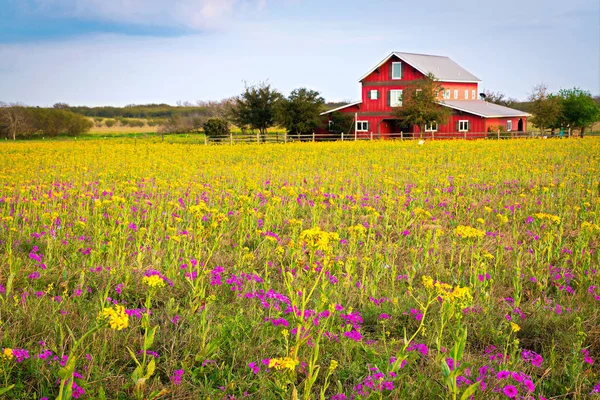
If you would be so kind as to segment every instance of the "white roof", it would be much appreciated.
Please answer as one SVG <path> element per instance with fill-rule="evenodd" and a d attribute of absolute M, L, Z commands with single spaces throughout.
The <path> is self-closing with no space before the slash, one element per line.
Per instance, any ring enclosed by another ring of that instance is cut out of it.
<path fill-rule="evenodd" d="M 444 100 L 438 104 L 440 104 L 450 108 L 487 118 L 512 117 L 527 117 L 531 115 L 528 113 L 481 100 Z"/>
<path fill-rule="evenodd" d="M 361 81 L 364 79 L 394 56 L 413 67 L 425 75 L 429 73 L 434 74 L 437 80 L 447 82 L 467 82 L 471 83 L 480 82 L 480 79 L 463 68 L 448 57 L 442 56 L 419 54 L 399 52 L 393 52 L 370 71 L 358 80 Z"/>
<path fill-rule="evenodd" d="M 362 101 L 359 101 L 352 103 L 341 106 L 334 109 L 329 110 L 320 114 L 320 115 L 324 115 L 350 107 L 358 105 L 362 103 Z"/>

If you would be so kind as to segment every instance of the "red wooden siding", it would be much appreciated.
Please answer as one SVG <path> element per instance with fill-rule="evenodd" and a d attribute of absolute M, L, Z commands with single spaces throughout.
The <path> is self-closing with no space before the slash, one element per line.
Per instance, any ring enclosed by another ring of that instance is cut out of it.
<path fill-rule="evenodd" d="M 507 125 L 507 121 L 512 121 L 512 131 L 518 131 L 518 123 L 521 118 L 523 121 L 523 131 L 527 131 L 527 122 L 525 117 L 514 117 L 510 118 L 490 118 L 486 119 L 486 131 L 492 131 L 496 133 L 498 126 L 502 126 L 506 131 Z"/>
<path fill-rule="evenodd" d="M 406 63 L 401 61 L 398 57 L 394 56 L 388 60 L 381 66 L 376 70 L 366 77 L 362 82 L 370 82 L 391 81 L 391 70 L 393 62 L 402 62 L 402 80 L 397 81 L 408 81 L 418 79 L 422 79 L 424 75 Z"/>
<path fill-rule="evenodd" d="M 450 100 L 455 100 L 454 96 L 454 90 L 458 90 L 458 97 L 456 100 L 477 100 L 479 96 L 478 89 L 478 83 L 462 83 L 446 82 L 442 82 L 442 85 L 445 90 L 450 90 Z M 475 90 L 475 99 L 472 99 L 472 90 Z M 465 98 L 465 90 L 468 90 L 468 98 Z M 439 99 L 443 99 L 443 93 L 440 93 Z"/>

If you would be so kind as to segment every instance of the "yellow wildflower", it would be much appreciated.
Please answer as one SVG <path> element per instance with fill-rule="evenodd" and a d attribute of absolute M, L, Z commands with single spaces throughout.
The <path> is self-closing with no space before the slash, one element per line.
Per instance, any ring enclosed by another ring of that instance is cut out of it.
<path fill-rule="evenodd" d="M 468 226 L 460 225 L 455 228 L 454 232 L 462 238 L 469 239 L 479 238 L 483 238 L 485 236 L 485 232 L 476 228 L 475 228 Z"/>
<path fill-rule="evenodd" d="M 157 275 L 152 275 L 150 276 L 144 276 L 142 280 L 143 283 L 153 288 L 158 287 L 164 287 L 165 285 L 164 280 L 160 277 Z"/>
<path fill-rule="evenodd" d="M 334 371 L 338 366 L 338 362 L 337 361 L 332 359 L 330 362 L 329 371 L 330 373 Z"/>
<path fill-rule="evenodd" d="M 515 333 L 521 330 L 520 326 L 517 324 L 513 322 L 510 322 L 510 324 L 512 331 L 513 332 Z"/>
<path fill-rule="evenodd" d="M 124 329 L 128 327 L 129 319 L 128 315 L 125 313 L 125 309 L 122 305 L 117 305 L 113 308 L 107 307 L 100 313 L 99 318 L 108 320 L 111 329 L 120 330 Z"/>
<path fill-rule="evenodd" d="M 428 289 L 433 289 L 434 285 L 434 282 L 432 277 L 425 275 L 422 277 L 423 286 Z"/>
<path fill-rule="evenodd" d="M 300 240 L 307 244 L 308 246 L 318 250 L 324 251 L 330 249 L 328 248 L 339 240 L 339 234 L 332 232 L 326 232 L 317 227 L 302 231 L 300 235 Z"/>
<path fill-rule="evenodd" d="M 283 358 L 274 358 L 270 359 L 269 364 L 269 368 L 273 368 L 277 370 L 288 369 L 291 371 L 294 371 L 296 366 L 299 362 L 296 360 L 294 360 L 290 357 L 285 357 Z"/>
<path fill-rule="evenodd" d="M 13 352 L 11 348 L 4 348 L 3 352 L 3 356 L 8 359 L 12 359 L 14 356 L 13 357 Z"/>

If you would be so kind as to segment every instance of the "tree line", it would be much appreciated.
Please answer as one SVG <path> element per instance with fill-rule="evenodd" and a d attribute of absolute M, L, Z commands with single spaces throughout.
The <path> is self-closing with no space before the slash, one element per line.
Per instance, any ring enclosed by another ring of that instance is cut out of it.
<path fill-rule="evenodd" d="M 191 114 L 185 115 L 174 115 L 160 131 L 164 132 L 177 133 L 202 131 L 208 136 L 217 138 L 229 135 L 231 125 L 235 125 L 244 132 L 251 131 L 257 132 L 264 142 L 268 129 L 276 126 L 285 129 L 291 137 L 300 138 L 304 135 L 310 134 L 323 125 L 324 121 L 320 114 L 328 108 L 325 101 L 319 92 L 305 88 L 294 89 L 287 97 L 267 83 L 260 83 L 255 85 L 246 85 L 244 92 L 239 96 L 220 103 L 218 107 L 211 107 L 208 118 L 204 115 Z M 349 120 L 348 127 L 352 126 L 352 116 L 341 116 L 345 120 Z"/>
<path fill-rule="evenodd" d="M 558 129 L 575 129 L 579 131 L 579 136 L 583 138 L 586 128 L 592 125 L 596 122 L 600 121 L 600 98 L 595 98 L 588 92 L 579 88 L 566 89 L 562 89 L 557 93 L 549 93 L 546 84 L 541 84 L 534 87 L 532 94 L 530 96 L 530 112 L 534 116 L 529 120 L 543 132 L 550 128 L 552 135 Z"/>
<path fill-rule="evenodd" d="M 37 136 L 52 137 L 60 135 L 78 135 L 87 132 L 93 126 L 93 122 L 81 115 L 63 109 L 28 107 L 18 104 L 12 104 L 0 103 L 0 137 L 16 140 L 16 138 L 28 138 Z"/>

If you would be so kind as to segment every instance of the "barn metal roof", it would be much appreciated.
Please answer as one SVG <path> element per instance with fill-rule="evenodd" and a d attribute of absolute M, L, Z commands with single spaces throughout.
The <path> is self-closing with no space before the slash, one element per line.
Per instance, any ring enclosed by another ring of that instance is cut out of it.
<path fill-rule="evenodd" d="M 487 118 L 512 117 L 527 117 L 531 115 L 528 113 L 492 103 L 480 100 L 444 100 L 438 104 L 440 104 L 454 109 Z"/>
<path fill-rule="evenodd" d="M 419 71 L 424 74 L 433 73 L 439 81 L 450 82 L 480 82 L 481 80 L 463 68 L 448 57 L 444 56 L 430 55 L 410 53 L 400 52 L 393 52 L 370 71 L 358 80 L 361 81 L 364 79 L 394 56 L 405 62 Z"/>

